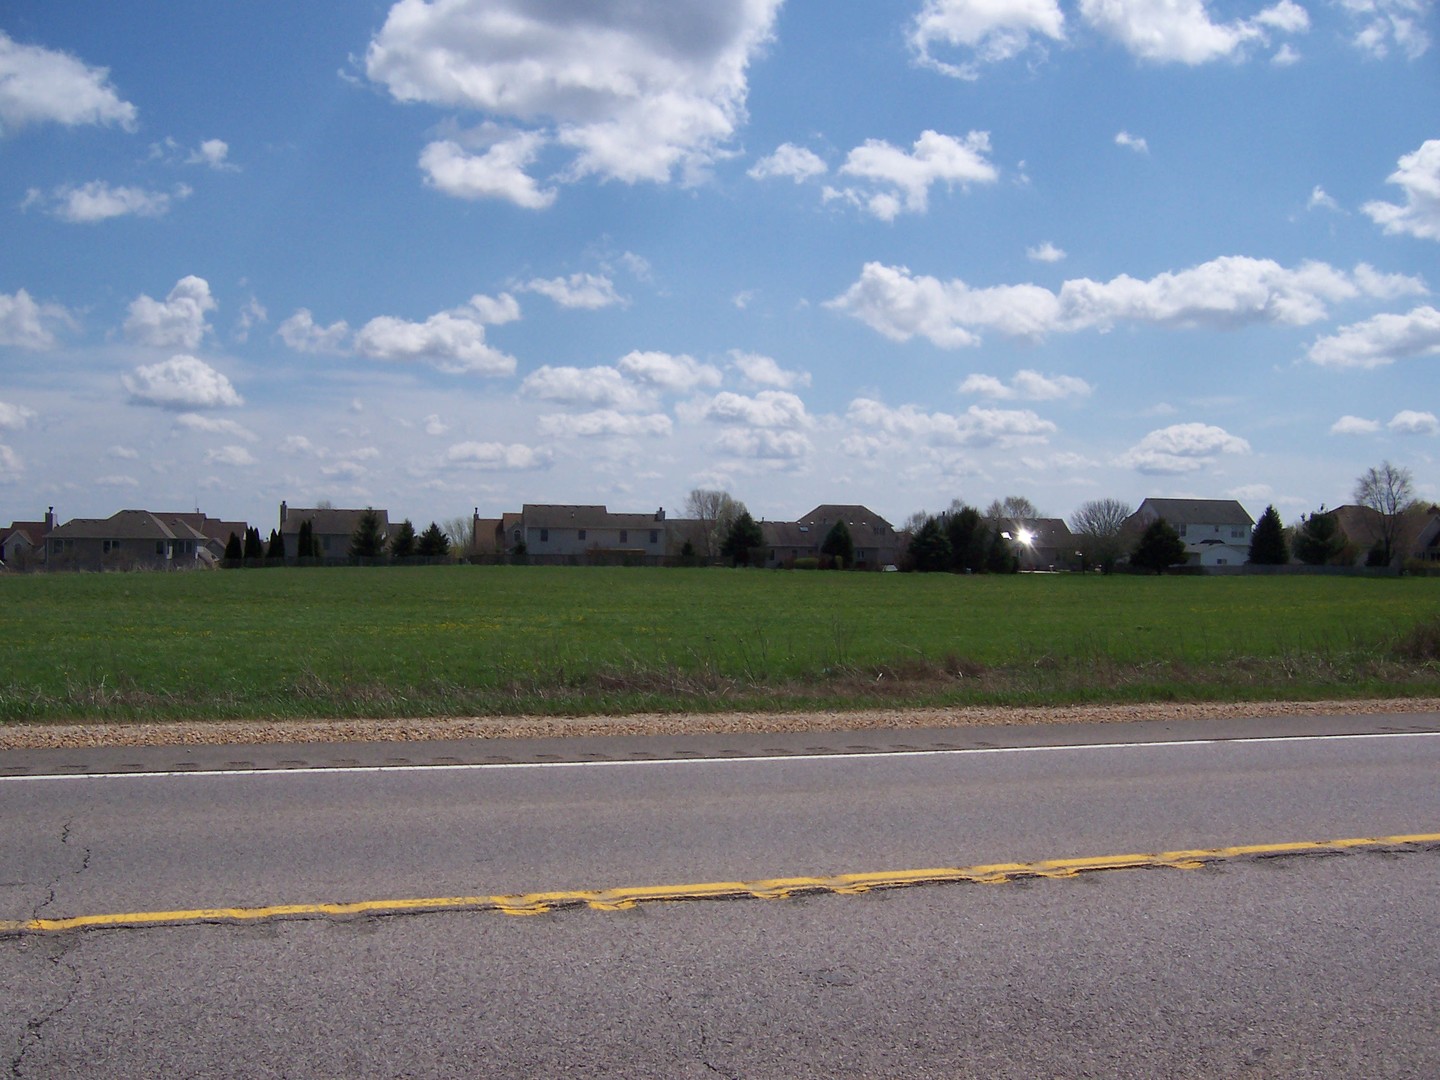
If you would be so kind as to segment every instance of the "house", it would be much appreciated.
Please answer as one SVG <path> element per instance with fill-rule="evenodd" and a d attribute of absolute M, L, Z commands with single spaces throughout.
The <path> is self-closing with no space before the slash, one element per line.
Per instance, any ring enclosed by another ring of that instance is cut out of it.
<path fill-rule="evenodd" d="M 877 513 L 862 505 L 822 504 L 800 518 L 798 524 L 807 526 L 814 537 L 814 554 L 818 555 L 825 538 L 837 522 L 844 521 L 850 533 L 854 547 L 854 563 L 856 567 L 878 567 L 898 563 L 904 550 L 902 538 L 892 525 Z"/>
<path fill-rule="evenodd" d="M 192 568 L 210 564 L 213 558 L 207 547 L 209 537 L 183 520 L 185 515 L 166 516 L 143 510 L 123 510 L 105 519 L 74 519 L 48 532 L 45 538 L 46 566 L 52 570 L 116 570 Z"/>
<path fill-rule="evenodd" d="M 1185 544 L 1188 564 L 1203 566 L 1241 565 L 1247 561 L 1254 520 L 1237 500 L 1146 498 L 1126 522 L 1125 531 L 1136 539 L 1157 519 L 1163 518 L 1179 535 Z"/>
<path fill-rule="evenodd" d="M 669 553 L 669 532 L 663 507 L 652 514 L 611 512 L 603 505 L 584 504 L 578 505 L 525 504 L 519 514 L 507 514 L 502 520 L 506 550 L 513 551 L 523 543 L 525 552 L 530 559 L 572 562 L 661 558 Z"/>
<path fill-rule="evenodd" d="M 797 559 L 818 557 L 823 535 L 817 537 L 812 526 L 796 522 L 761 521 L 760 525 L 765 553 L 764 565 L 768 567 L 779 567 L 792 566 Z"/>
<path fill-rule="evenodd" d="M 7 528 L 0 531 L 0 564 L 14 570 L 38 569 L 43 566 L 45 553 L 44 538 L 55 526 L 54 507 L 49 507 L 42 521 L 15 521 Z"/>
<path fill-rule="evenodd" d="M 368 509 L 290 508 L 283 500 L 280 505 L 279 531 L 287 558 L 296 558 L 299 549 L 298 538 L 302 524 L 309 520 L 312 533 L 319 545 L 323 559 L 340 560 L 349 558 L 352 540 L 364 515 L 372 511 Z M 388 540 L 390 528 L 387 510 L 373 510 L 377 517 L 382 541 Z"/>
<path fill-rule="evenodd" d="M 1384 516 L 1371 507 L 1355 504 L 1346 504 L 1329 511 L 1320 511 L 1334 516 L 1338 533 L 1344 538 L 1343 561 L 1355 565 L 1364 565 L 1370 557 L 1370 551 L 1384 543 L 1386 524 Z M 1431 560 L 1440 555 L 1436 547 L 1437 536 L 1440 532 L 1440 508 L 1416 504 L 1401 514 L 1392 538 L 1397 561 L 1412 558 Z"/>
<path fill-rule="evenodd" d="M 167 522 L 182 522 L 205 537 L 205 549 L 216 559 L 222 559 L 231 534 L 235 536 L 243 542 L 249 523 L 242 521 L 226 521 L 210 517 L 206 514 L 197 511 L 192 513 L 157 514 L 158 517 Z"/>
<path fill-rule="evenodd" d="M 1078 557 L 1075 538 L 1066 522 L 1058 518 L 1017 518 L 1001 523 L 1002 534 L 1009 533 L 1022 570 L 1056 569 L 1075 565 Z"/>

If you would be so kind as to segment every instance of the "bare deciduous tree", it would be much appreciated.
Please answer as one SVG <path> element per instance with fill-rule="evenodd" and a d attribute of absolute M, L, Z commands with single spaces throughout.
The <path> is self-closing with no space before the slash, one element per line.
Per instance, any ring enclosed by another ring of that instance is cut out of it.
<path fill-rule="evenodd" d="M 1124 549 L 1123 528 L 1132 511 L 1128 504 L 1116 499 L 1106 498 L 1085 502 L 1072 514 L 1069 524 L 1086 562 L 1095 564 L 1108 574 Z"/>
<path fill-rule="evenodd" d="M 1354 496 L 1356 502 L 1373 510 L 1380 516 L 1379 543 L 1383 565 L 1390 566 L 1394 561 L 1406 514 L 1413 504 L 1413 478 L 1408 469 L 1394 465 L 1387 460 L 1378 467 L 1371 467 L 1357 479 Z"/>
<path fill-rule="evenodd" d="M 472 553 L 474 544 L 474 517 L 469 515 L 450 518 L 441 523 L 440 527 L 448 541 L 451 549 L 463 557 Z"/>
<path fill-rule="evenodd" d="M 746 509 L 745 505 L 723 491 L 711 489 L 693 489 L 687 497 L 685 504 L 685 516 L 699 522 L 705 547 L 704 555 L 711 559 L 718 557 L 722 546 L 733 524 Z"/>

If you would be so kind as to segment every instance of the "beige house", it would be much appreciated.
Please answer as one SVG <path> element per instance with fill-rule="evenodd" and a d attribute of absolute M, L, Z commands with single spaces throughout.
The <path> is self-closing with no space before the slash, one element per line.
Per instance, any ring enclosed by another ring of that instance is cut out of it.
<path fill-rule="evenodd" d="M 1254 520 L 1237 500 L 1147 498 L 1126 522 L 1125 531 L 1135 540 L 1157 519 L 1163 518 L 1179 535 L 1185 545 L 1188 565 L 1211 566 L 1242 565 L 1247 562 Z"/>
<path fill-rule="evenodd" d="M 282 500 L 279 512 L 279 530 L 287 558 L 294 559 L 298 554 L 298 539 L 302 524 L 306 521 L 310 522 L 312 534 L 320 545 L 321 557 L 327 560 L 349 559 L 352 540 L 363 516 L 369 511 L 364 509 L 306 508 L 291 508 Z M 387 510 L 373 510 L 378 519 L 382 539 L 387 541 L 391 532 Z"/>
<path fill-rule="evenodd" d="M 51 570 L 121 570 L 194 568 L 213 564 L 214 557 L 209 548 L 210 538 L 185 520 L 190 515 L 164 515 L 142 510 L 123 510 L 105 519 L 74 519 L 50 531 L 44 540 L 46 567 Z"/>
<path fill-rule="evenodd" d="M 55 527 L 54 508 L 50 507 L 42 521 L 15 521 L 7 528 L 0 530 L 0 564 L 11 570 L 27 570 L 43 568 L 45 553 L 44 537 Z"/>

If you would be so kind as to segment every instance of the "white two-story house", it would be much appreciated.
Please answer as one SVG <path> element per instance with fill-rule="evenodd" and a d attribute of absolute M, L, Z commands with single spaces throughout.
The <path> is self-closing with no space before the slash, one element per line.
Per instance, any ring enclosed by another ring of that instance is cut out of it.
<path fill-rule="evenodd" d="M 1137 537 L 1157 518 L 1162 518 L 1174 529 L 1185 543 L 1189 564 L 1207 566 L 1241 565 L 1247 562 L 1254 520 L 1237 500 L 1146 498 L 1126 523 L 1127 530 Z"/>

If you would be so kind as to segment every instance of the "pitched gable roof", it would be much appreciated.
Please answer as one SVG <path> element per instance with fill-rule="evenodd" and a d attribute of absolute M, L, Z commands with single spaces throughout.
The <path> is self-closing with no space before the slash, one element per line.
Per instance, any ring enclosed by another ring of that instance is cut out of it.
<path fill-rule="evenodd" d="M 1149 519 L 1161 516 L 1170 525 L 1191 524 L 1242 525 L 1251 529 L 1255 521 L 1237 500 L 1146 498 L 1136 512 L 1135 517 Z"/>

